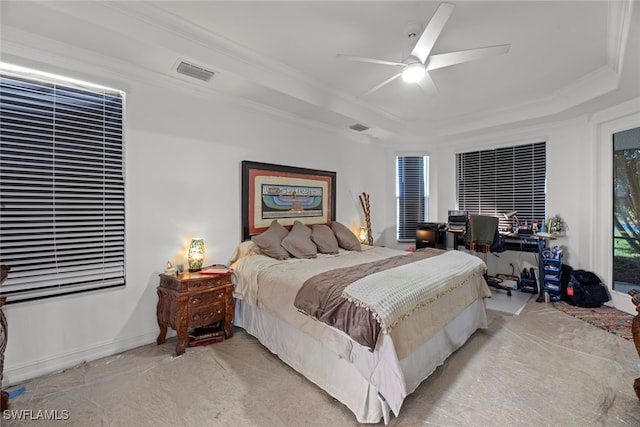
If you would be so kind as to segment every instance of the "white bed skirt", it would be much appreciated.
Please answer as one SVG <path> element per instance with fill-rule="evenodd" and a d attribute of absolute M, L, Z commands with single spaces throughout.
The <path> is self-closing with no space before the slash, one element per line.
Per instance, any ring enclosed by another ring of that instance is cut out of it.
<path fill-rule="evenodd" d="M 384 417 L 376 388 L 367 381 L 351 363 L 341 358 L 309 335 L 299 330 L 275 316 L 241 301 L 236 299 L 234 325 L 244 329 L 287 364 L 310 380 L 346 406 L 354 413 L 359 423 L 378 423 Z M 460 348 L 477 329 L 488 327 L 484 302 L 480 298 L 466 308 L 463 312 L 409 356 L 399 362 L 405 377 L 407 389 L 410 393 L 456 350 Z M 383 339 L 391 339 L 387 334 Z"/>

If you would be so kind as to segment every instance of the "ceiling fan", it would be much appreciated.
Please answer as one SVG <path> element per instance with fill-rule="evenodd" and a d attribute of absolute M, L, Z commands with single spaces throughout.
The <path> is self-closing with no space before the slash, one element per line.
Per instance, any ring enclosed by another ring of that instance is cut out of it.
<path fill-rule="evenodd" d="M 438 38 L 456 5 L 448 3 L 441 3 L 422 33 L 418 38 L 409 56 L 401 62 L 397 62 L 351 55 L 340 54 L 336 57 L 344 59 L 390 66 L 401 67 L 401 71 L 370 89 L 360 96 L 366 96 L 379 89 L 401 76 L 405 82 L 415 82 L 429 94 L 438 93 L 434 82 L 428 72 L 437 69 L 457 64 L 485 58 L 491 56 L 507 53 L 510 48 L 509 44 L 431 55 L 432 50 Z M 417 36 L 416 32 L 410 30 L 408 36 L 413 39 Z"/>

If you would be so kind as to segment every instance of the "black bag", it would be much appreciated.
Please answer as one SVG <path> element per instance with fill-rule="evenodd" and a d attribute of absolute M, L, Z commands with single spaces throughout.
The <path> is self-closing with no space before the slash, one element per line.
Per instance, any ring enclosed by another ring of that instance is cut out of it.
<path fill-rule="evenodd" d="M 604 303 L 611 300 L 606 287 L 595 273 L 583 270 L 574 270 L 569 273 L 566 291 L 566 301 L 572 305 L 589 308 L 599 307 Z"/>
<path fill-rule="evenodd" d="M 569 279 L 571 275 L 574 270 L 570 265 L 563 263 L 561 266 L 561 300 L 568 302 L 567 288 L 568 288 Z"/>

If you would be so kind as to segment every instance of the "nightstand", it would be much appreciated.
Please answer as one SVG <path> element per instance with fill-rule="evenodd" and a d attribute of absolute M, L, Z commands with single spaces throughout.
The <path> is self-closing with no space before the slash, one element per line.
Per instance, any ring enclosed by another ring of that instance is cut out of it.
<path fill-rule="evenodd" d="M 157 345 L 164 344 L 168 326 L 176 330 L 178 341 L 176 348 L 176 356 L 183 354 L 187 344 L 189 328 L 197 328 L 209 326 L 217 322 L 222 321 L 226 338 L 232 337 L 231 324 L 234 314 L 233 285 L 231 279 L 231 273 L 210 275 L 186 272 L 178 276 L 160 274 L 160 283 L 157 289 L 158 298 L 157 311 L 157 319 L 160 330 L 157 340 Z"/>

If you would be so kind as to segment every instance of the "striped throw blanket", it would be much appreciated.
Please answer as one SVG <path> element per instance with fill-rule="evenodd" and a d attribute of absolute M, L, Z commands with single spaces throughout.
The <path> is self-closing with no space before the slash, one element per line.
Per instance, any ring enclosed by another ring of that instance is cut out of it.
<path fill-rule="evenodd" d="M 458 251 L 449 251 L 439 256 L 422 260 L 366 276 L 352 283 L 344 289 L 342 296 L 357 306 L 363 307 L 370 311 L 380 325 L 383 333 L 389 333 L 396 324 L 416 310 L 436 300 L 441 296 L 463 284 L 474 272 L 486 272 L 486 266 L 481 259 Z"/>

